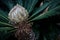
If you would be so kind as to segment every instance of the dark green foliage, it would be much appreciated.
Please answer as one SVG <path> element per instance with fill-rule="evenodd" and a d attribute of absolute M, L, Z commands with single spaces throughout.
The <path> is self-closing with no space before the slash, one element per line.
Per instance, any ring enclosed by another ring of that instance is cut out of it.
<path fill-rule="evenodd" d="M 21 4 L 19 5 L 23 6 L 23 1 L 21 0 L 16 0 L 16 3 Z"/>
<path fill-rule="evenodd" d="M 15 30 L 14 28 L 10 27 L 0 27 L 0 40 L 4 40 L 10 36 Z"/>
<path fill-rule="evenodd" d="M 10 10 L 14 5 L 14 4 L 12 0 L 1 0 Z"/>
<path fill-rule="evenodd" d="M 29 14 L 34 8 L 34 7 L 38 1 L 39 0 L 26 0 L 25 3 L 24 7 L 28 10 Z"/>
<path fill-rule="evenodd" d="M 50 2 L 52 2 L 50 6 L 49 10 L 55 8 L 55 7 L 60 5 L 60 1 L 58 0 L 53 0 Z"/>
<path fill-rule="evenodd" d="M 6 13 L 4 11 L 0 10 L 0 17 L 1 17 L 6 20 L 8 21 L 8 17 Z"/>
<path fill-rule="evenodd" d="M 58 26 L 56 26 L 56 24 L 57 22 L 55 22 L 56 20 L 60 20 L 58 17 L 57 18 L 55 18 L 56 15 L 60 15 L 60 0 L 44 0 L 44 1 L 42 0 L 43 4 L 41 7 L 40 4 L 41 2 L 39 2 L 40 0 L 0 0 L 2 4 L 3 3 L 5 5 L 4 7 L 2 7 L 0 8 L 0 40 L 4 40 L 9 37 L 12 33 L 16 31 L 14 28 L 12 28 L 12 25 L 9 23 L 8 14 L 10 9 L 11 10 L 16 4 L 19 4 L 24 7 L 25 9 L 27 9 L 28 12 L 28 11 L 30 16 L 29 16 L 29 22 L 34 22 L 32 28 L 33 28 L 33 30 L 35 32 L 37 40 L 57 40 L 57 37 L 60 34 L 60 30 L 58 29 Z M 48 7 L 49 7 L 46 13 L 44 11 Z M 6 11 L 4 11 L 5 9 L 7 9 Z M 39 2 L 39 5 L 37 4 Z M 35 6 L 38 5 L 38 7 Z M 32 14 L 31 16 L 30 14 Z M 60 22 L 60 21 L 57 21 Z M 60 25 L 59 28 L 60 28 Z M 5 7 L 5 6 L 7 6 Z M 39 14 L 37 15 L 37 14 Z M 50 18 L 50 17 L 52 17 Z M 50 20 L 48 21 L 48 20 Z M 7 9 L 8 8 L 8 9 Z M 3 10 L 4 9 L 4 10 Z M 60 17 L 60 16 L 59 16 Z M 55 18 L 55 19 L 54 19 Z M 58 19 L 57 18 L 58 18 Z"/>
<path fill-rule="evenodd" d="M 60 6 L 59 6 L 55 8 L 53 8 L 53 9 L 48 11 L 45 13 L 43 13 L 36 17 L 29 21 L 31 21 L 38 20 L 46 18 L 48 18 L 48 17 L 53 15 L 53 16 L 57 14 L 60 14 L 60 10 L 59 12 L 60 8 Z"/>
<path fill-rule="evenodd" d="M 42 11 L 46 8 L 47 8 L 50 3 L 44 3 L 43 5 L 36 9 L 36 10 L 29 19 L 30 19 L 35 16 L 35 18 L 37 14 Z"/>
<path fill-rule="evenodd" d="M 7 14 L 8 13 L 3 12 L 5 11 L 0 10 L 0 26 L 5 26 L 6 25 L 11 26 L 11 25 L 7 23 L 9 22 L 8 19 L 9 21 Z"/>

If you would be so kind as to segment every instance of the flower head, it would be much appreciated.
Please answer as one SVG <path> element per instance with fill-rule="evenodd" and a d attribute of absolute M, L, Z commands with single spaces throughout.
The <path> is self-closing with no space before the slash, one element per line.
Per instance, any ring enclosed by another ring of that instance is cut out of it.
<path fill-rule="evenodd" d="M 20 22 L 26 20 L 27 20 L 28 16 L 28 13 L 26 9 L 18 4 L 12 8 L 8 15 L 8 18 L 13 22 Z"/>

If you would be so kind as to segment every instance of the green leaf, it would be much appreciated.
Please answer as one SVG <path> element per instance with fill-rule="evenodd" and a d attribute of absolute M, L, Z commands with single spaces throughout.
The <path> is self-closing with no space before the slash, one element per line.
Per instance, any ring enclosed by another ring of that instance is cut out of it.
<path fill-rule="evenodd" d="M 57 14 L 60 14 L 60 6 L 57 6 L 57 7 L 48 11 L 47 12 L 40 15 L 30 20 L 31 21 L 38 20 L 42 19 L 47 18 L 50 16 L 53 16 Z"/>
<path fill-rule="evenodd" d="M 12 0 L 1 0 L 10 10 L 14 5 L 14 4 Z"/>
<path fill-rule="evenodd" d="M 53 0 L 50 2 L 52 2 L 50 6 L 49 10 L 53 8 L 54 8 L 60 4 L 60 1 L 58 0 Z"/>
<path fill-rule="evenodd" d="M 30 19 L 36 15 L 40 12 L 42 11 L 47 7 L 48 7 L 50 3 L 45 3 L 40 7 L 36 9 L 36 10 L 29 19 Z"/>
<path fill-rule="evenodd" d="M 0 27 L 3 23 L 3 25 L 12 26 L 12 25 L 4 22 L 0 22 Z"/>
<path fill-rule="evenodd" d="M 11 30 L 15 28 L 9 27 L 0 27 L 0 33 L 2 31 L 6 32 Z"/>
<path fill-rule="evenodd" d="M 16 31 L 15 28 L 9 27 L 0 27 L 0 40 L 4 40 L 9 37 L 12 33 L 13 32 L 15 32 Z M 14 30 L 15 31 L 13 31 L 13 30 Z"/>
<path fill-rule="evenodd" d="M 25 3 L 24 7 L 28 10 L 29 14 L 34 8 L 34 7 L 38 1 L 39 0 L 26 0 Z"/>
<path fill-rule="evenodd" d="M 23 6 L 23 1 L 21 0 L 16 0 L 16 2 L 22 6 Z"/>
<path fill-rule="evenodd" d="M 6 15 L 7 13 L 1 10 L 0 11 L 0 19 L 1 17 L 7 20 L 8 22 L 8 16 Z"/>

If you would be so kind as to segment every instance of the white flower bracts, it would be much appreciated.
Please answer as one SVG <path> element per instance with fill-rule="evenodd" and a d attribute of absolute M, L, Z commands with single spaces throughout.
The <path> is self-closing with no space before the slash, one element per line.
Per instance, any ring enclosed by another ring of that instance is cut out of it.
<path fill-rule="evenodd" d="M 8 18 L 13 22 L 20 22 L 26 20 L 28 18 L 28 14 L 27 10 L 23 7 L 17 4 L 17 5 L 12 8 L 8 15 Z"/>

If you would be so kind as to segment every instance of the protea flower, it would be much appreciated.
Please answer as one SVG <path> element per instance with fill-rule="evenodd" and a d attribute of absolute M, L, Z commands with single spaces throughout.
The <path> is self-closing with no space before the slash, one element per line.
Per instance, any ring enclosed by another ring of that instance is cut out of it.
<path fill-rule="evenodd" d="M 12 8 L 8 15 L 9 19 L 14 22 L 20 22 L 25 20 L 28 19 L 28 13 L 26 9 L 18 4 L 15 6 L 14 6 L 13 10 Z"/>
<path fill-rule="evenodd" d="M 56 14 L 60 14 L 60 12 L 57 10 L 60 10 L 60 5 L 58 6 L 54 5 L 56 6 L 54 7 L 51 5 L 56 2 L 56 1 L 45 1 L 39 2 L 39 0 L 14 0 L 16 1 L 10 0 L 9 1 L 7 0 L 5 1 L 3 0 L 0 1 L 2 2 L 9 8 L 7 9 L 6 7 L 7 11 L 6 9 L 4 13 L 1 9 L 0 12 L 1 15 L 0 16 L 1 21 L 0 19 L 0 27 L 1 25 L 0 29 L 1 33 L 0 31 L 1 35 L 3 32 L 4 36 L 3 34 L 0 40 L 4 40 L 8 39 L 6 38 L 9 37 L 12 33 L 14 37 L 18 39 L 16 40 L 38 40 L 40 31 L 39 31 L 36 29 L 33 28 L 36 26 L 38 28 L 37 26 L 41 27 L 39 26 L 40 24 L 39 25 L 35 22 L 37 21 L 38 22 L 42 20 L 43 19 L 48 18 L 52 16 L 55 16 Z M 43 38 L 47 38 L 45 36 L 45 34 Z M 59 3 L 57 0 L 57 4 Z M 40 5 L 37 5 L 38 4 Z M 51 8 L 51 6 L 52 6 L 52 7 Z M 8 12 L 8 10 L 9 10 L 9 11 Z M 6 12 L 6 13 L 5 14 L 5 12 Z M 39 32 L 39 33 L 38 34 L 38 32 Z M 3 38 L 4 38 L 5 39 L 3 39 Z M 13 38 L 13 40 L 14 40 L 14 39 Z"/>
<path fill-rule="evenodd" d="M 11 25 L 15 26 L 13 27 L 18 29 L 17 30 L 15 34 L 15 35 L 18 39 L 19 40 L 35 40 L 35 35 L 33 31 L 32 32 L 32 27 L 31 23 L 28 23 L 28 15 L 29 17 L 27 10 L 23 7 L 21 5 L 17 4 L 17 5 L 13 7 L 15 8 L 12 8 L 8 15 L 9 20 L 10 18 L 11 23 L 14 23 Z"/>

